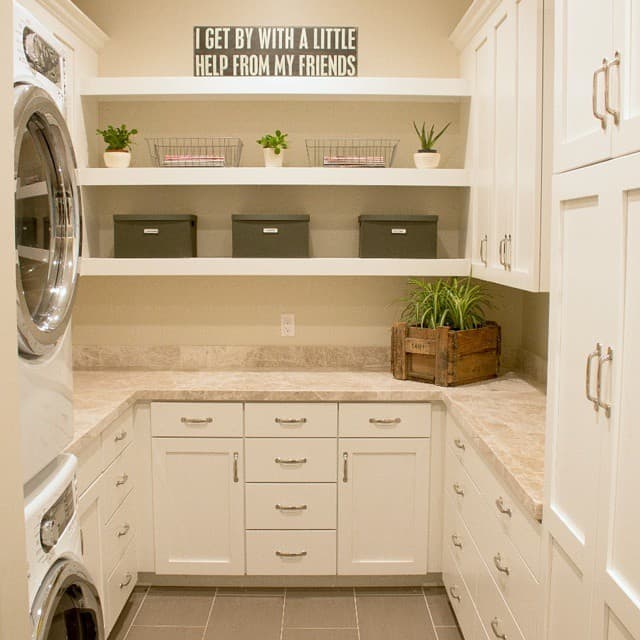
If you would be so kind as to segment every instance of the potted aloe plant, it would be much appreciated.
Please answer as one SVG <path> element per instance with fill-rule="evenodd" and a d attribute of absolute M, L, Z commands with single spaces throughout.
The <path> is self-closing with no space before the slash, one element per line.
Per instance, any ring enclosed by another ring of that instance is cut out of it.
<path fill-rule="evenodd" d="M 104 155 L 104 162 L 106 167 L 111 168 L 126 168 L 130 165 L 131 159 L 131 155 L 130 150 L 133 144 L 132 137 L 138 133 L 137 129 L 127 129 L 126 125 L 122 124 L 119 128 L 110 125 L 104 130 L 97 129 L 96 133 L 102 137 L 107 146 Z"/>
<path fill-rule="evenodd" d="M 501 331 L 498 325 L 485 319 L 485 310 L 490 307 L 489 297 L 482 286 L 474 283 L 470 278 L 429 281 L 413 279 L 409 280 L 410 289 L 401 316 L 402 321 L 392 326 L 392 370 L 395 378 L 430 382 L 440 386 L 453 386 L 493 378 L 498 375 L 501 349 Z"/>
<path fill-rule="evenodd" d="M 274 134 L 266 134 L 256 142 L 263 147 L 265 167 L 282 167 L 283 163 L 283 150 L 288 149 L 288 143 L 286 139 L 289 134 L 283 133 L 277 129 Z"/>
<path fill-rule="evenodd" d="M 426 125 L 423 121 L 422 128 L 418 127 L 414 120 L 413 125 L 414 129 L 420 141 L 420 149 L 414 155 L 414 161 L 416 168 L 425 169 L 437 168 L 440 162 L 440 155 L 434 147 L 435 144 L 450 126 L 451 122 L 447 123 L 440 131 L 436 133 L 433 123 L 428 133 L 426 130 Z"/>

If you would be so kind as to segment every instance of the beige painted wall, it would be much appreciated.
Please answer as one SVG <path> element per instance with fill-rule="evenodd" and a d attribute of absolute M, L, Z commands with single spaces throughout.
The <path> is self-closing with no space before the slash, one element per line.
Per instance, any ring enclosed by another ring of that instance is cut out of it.
<path fill-rule="evenodd" d="M 545 360 L 547 359 L 548 347 L 549 300 L 549 293 L 543 293 L 535 294 L 526 292 L 523 297 L 523 316 L 522 339 L 522 347 L 531 353 Z"/>
<path fill-rule="evenodd" d="M 8 0 L 1 0 L 0 5 L 0 58 L 5 62 L 0 67 L 0 209 L 5 214 L 0 217 L 0 298 L 4 301 L 0 324 L 0 399 L 2 409 L 2 436 L 0 450 L 0 521 L 2 525 L 0 552 L 0 639 L 25 640 L 30 637 L 28 616 L 21 460 L 18 408 L 15 295 L 14 222 L 13 213 L 13 139 L 12 16 L 12 3 Z"/>

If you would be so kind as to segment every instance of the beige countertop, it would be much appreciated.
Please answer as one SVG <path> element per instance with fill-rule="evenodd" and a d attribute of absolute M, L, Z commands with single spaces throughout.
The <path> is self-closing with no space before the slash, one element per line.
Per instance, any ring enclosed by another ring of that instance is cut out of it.
<path fill-rule="evenodd" d="M 313 402 L 348 401 L 442 401 L 460 426 L 473 441 L 481 455 L 532 517 L 541 520 L 542 512 L 544 460 L 545 394 L 537 387 L 513 374 L 490 381 L 456 388 L 444 388 L 416 382 L 396 380 L 387 372 L 301 371 L 236 372 L 222 371 L 75 371 L 74 411 L 75 435 L 69 450 L 77 452 L 135 402 L 163 401 L 309 401 Z"/>

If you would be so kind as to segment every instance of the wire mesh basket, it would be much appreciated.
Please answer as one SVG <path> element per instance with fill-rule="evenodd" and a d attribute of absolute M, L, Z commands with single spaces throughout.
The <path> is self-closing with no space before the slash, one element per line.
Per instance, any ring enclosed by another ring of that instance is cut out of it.
<path fill-rule="evenodd" d="M 306 144 L 309 166 L 324 167 L 375 167 L 380 168 L 391 167 L 393 163 L 397 146 L 399 141 L 394 139 L 370 138 L 326 138 L 322 139 L 307 139 Z"/>
<path fill-rule="evenodd" d="M 239 167 L 243 144 L 239 138 L 229 137 L 202 137 L 190 138 L 175 137 L 171 138 L 146 138 L 151 158 L 154 165 L 160 167 Z"/>

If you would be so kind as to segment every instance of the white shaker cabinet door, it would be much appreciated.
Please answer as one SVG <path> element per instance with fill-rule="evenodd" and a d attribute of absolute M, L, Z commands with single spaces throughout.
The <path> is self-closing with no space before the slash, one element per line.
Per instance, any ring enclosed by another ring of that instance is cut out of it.
<path fill-rule="evenodd" d="M 429 481 L 429 439 L 401 438 L 352 439 L 340 439 L 339 450 L 340 469 L 338 483 L 338 574 L 348 575 L 385 574 L 400 575 L 425 574 L 427 561 Z"/>
<path fill-rule="evenodd" d="M 613 123 L 607 115 L 604 102 L 605 74 L 603 59 L 613 57 L 613 0 L 555 0 L 555 118 L 554 123 L 555 151 L 554 172 L 560 172 L 594 163 L 610 157 L 611 149 L 611 130 Z"/>
<path fill-rule="evenodd" d="M 156 574 L 209 575 L 232 575 L 244 573 L 244 491 L 242 463 L 243 457 L 243 442 L 241 438 L 153 438 L 153 465 Z"/>

